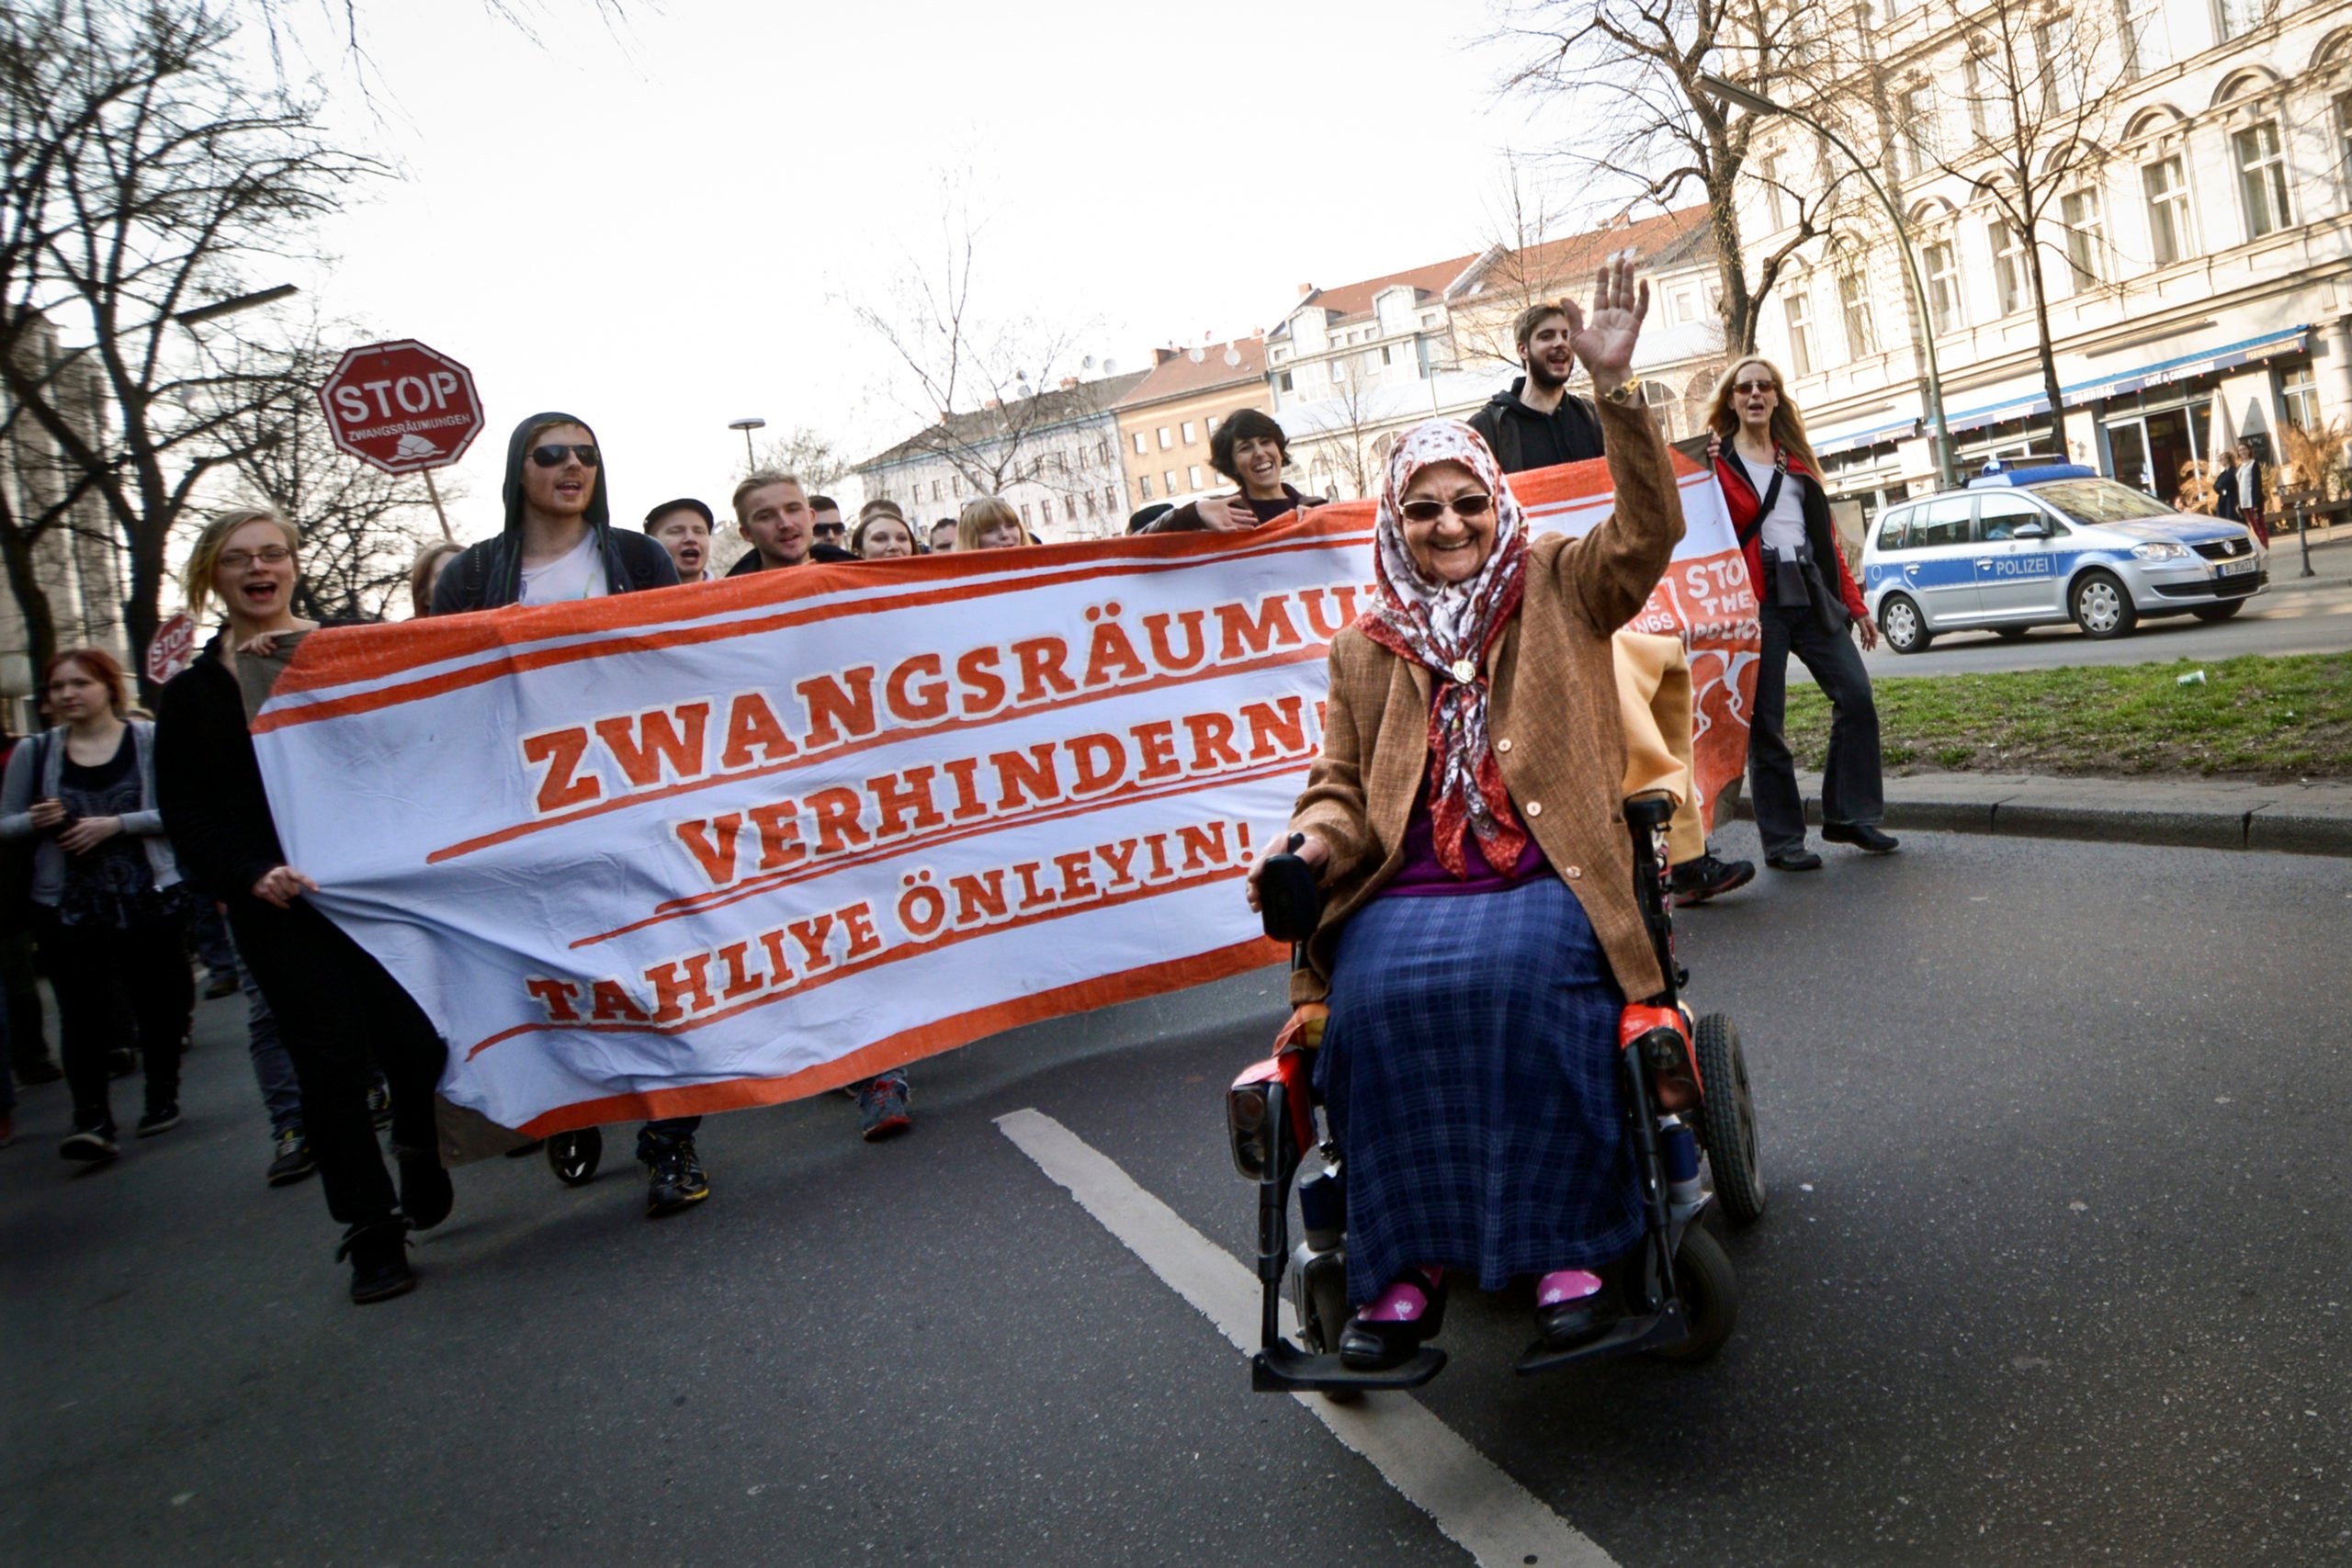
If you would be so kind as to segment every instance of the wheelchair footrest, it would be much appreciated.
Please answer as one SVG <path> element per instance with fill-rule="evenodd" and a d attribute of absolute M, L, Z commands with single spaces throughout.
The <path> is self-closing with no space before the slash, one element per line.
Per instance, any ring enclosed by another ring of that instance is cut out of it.
<path fill-rule="evenodd" d="M 1251 1377 L 1253 1392 L 1275 1392 L 1398 1390 L 1415 1388 L 1430 1382 L 1446 1364 L 1446 1352 L 1425 1345 L 1397 1366 L 1366 1372 L 1347 1368 L 1337 1354 L 1312 1355 L 1286 1343 L 1261 1348 L 1251 1356 Z"/>
<path fill-rule="evenodd" d="M 1562 1350 L 1547 1349 L 1540 1342 L 1519 1359 L 1514 1371 L 1522 1375 L 1532 1375 L 1576 1363 L 1670 1347 L 1689 1337 L 1690 1327 L 1680 1301 L 1670 1301 L 1656 1314 L 1622 1319 L 1598 1338 L 1582 1346 Z"/>

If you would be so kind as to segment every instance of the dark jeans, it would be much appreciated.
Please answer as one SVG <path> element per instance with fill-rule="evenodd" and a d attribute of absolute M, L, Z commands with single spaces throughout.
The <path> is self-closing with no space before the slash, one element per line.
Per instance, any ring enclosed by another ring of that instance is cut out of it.
<path fill-rule="evenodd" d="M 217 979 L 224 976 L 235 977 L 239 969 L 237 955 L 225 920 L 215 901 L 207 898 L 202 900 L 191 921 L 191 934 L 198 956 L 207 971 L 208 978 Z"/>
<path fill-rule="evenodd" d="M 647 1122 L 641 1126 L 636 1145 L 636 1158 L 650 1162 L 658 1151 L 669 1148 L 691 1138 L 698 1129 L 702 1119 L 699 1115 Z"/>
<path fill-rule="evenodd" d="M 230 953 L 247 1004 L 250 1058 L 274 1136 L 288 1131 L 301 1132 L 303 1124 L 300 1087 L 293 1064 L 281 1039 L 276 1017 L 256 981 L 232 947 Z"/>
<path fill-rule="evenodd" d="M 390 1215 L 398 1201 L 379 1146 L 366 1102 L 372 1065 L 380 1065 L 392 1099 L 392 1141 L 397 1147 L 431 1153 L 436 1146 L 434 1098 L 447 1050 L 420 1008 L 378 962 L 306 902 L 284 911 L 245 897 L 232 904 L 230 917 L 238 949 L 268 1003 L 299 1080 L 303 1129 L 318 1166 L 331 1215 L 346 1225 L 371 1224 Z"/>
<path fill-rule="evenodd" d="M 20 930 L 0 936 L 0 991 L 4 991 L 8 1030 L 8 1060 L 14 1069 L 39 1067 L 49 1060 L 50 1051 L 33 957 L 32 933 Z"/>
<path fill-rule="evenodd" d="M 1754 699 L 1750 745 L 1750 773 L 1754 812 L 1766 856 L 1803 850 L 1807 830 L 1792 757 L 1784 736 L 1787 665 L 1792 652 L 1802 660 L 1832 705 L 1832 726 L 1822 793 L 1825 823 L 1875 826 L 1883 815 L 1879 725 L 1868 675 L 1849 633 L 1832 632 L 1815 609 L 1767 604 L 1761 607 L 1762 647 Z"/>
<path fill-rule="evenodd" d="M 119 1043 L 119 1008 L 127 1000 L 145 1068 L 145 1105 L 150 1111 L 175 1103 L 179 1087 L 180 1055 L 194 1007 L 193 986 L 186 957 L 186 918 L 163 919 L 120 931 L 109 926 L 72 926 L 62 923 L 52 909 L 36 913 L 38 938 L 60 1008 L 62 1065 L 74 1099 L 75 1126 L 115 1127 L 108 1100 L 108 1054 Z"/>

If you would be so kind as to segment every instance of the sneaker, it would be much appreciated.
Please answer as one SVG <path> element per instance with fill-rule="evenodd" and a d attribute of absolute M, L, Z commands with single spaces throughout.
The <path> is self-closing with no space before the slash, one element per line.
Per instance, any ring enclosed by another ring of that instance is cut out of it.
<path fill-rule="evenodd" d="M 274 1187 L 292 1184 L 313 1173 L 316 1168 L 316 1162 L 301 1129 L 290 1127 L 276 1133 L 274 1139 L 275 1156 L 266 1172 L 267 1184 Z"/>
<path fill-rule="evenodd" d="M 69 1160 L 89 1163 L 102 1163 L 115 1158 L 120 1154 L 114 1129 L 102 1123 L 79 1126 L 60 1144 L 60 1156 Z"/>
<path fill-rule="evenodd" d="M 650 1176 L 647 1208 L 648 1217 L 661 1217 L 679 1211 L 709 1196 L 708 1179 L 697 1158 L 691 1137 L 654 1145 L 647 1161 Z"/>
<path fill-rule="evenodd" d="M 367 1095 L 367 1104 L 372 1126 L 379 1130 L 389 1126 L 392 1119 L 392 1106 L 388 1086 L 379 1081 L 369 1086 Z"/>
<path fill-rule="evenodd" d="M 1710 851 L 1694 859 L 1671 868 L 1671 899 L 1677 908 L 1698 904 L 1747 885 L 1756 875 L 1753 863 L 1744 860 L 1723 862 Z"/>
<path fill-rule="evenodd" d="M 454 1190 L 450 1177 L 439 1161 L 436 1150 L 396 1150 L 401 1211 L 415 1230 L 429 1230 L 446 1219 L 454 1206 Z"/>
<path fill-rule="evenodd" d="M 170 1130 L 180 1124 L 181 1117 L 178 1106 L 174 1102 L 150 1110 L 139 1119 L 135 1130 L 136 1136 L 142 1138 L 155 1135 Z"/>
<path fill-rule="evenodd" d="M 238 993 L 241 987 L 238 978 L 233 973 L 214 974 L 207 983 L 203 992 L 204 999 L 220 999 Z"/>
<path fill-rule="evenodd" d="M 138 1071 L 139 1062 L 136 1051 L 130 1047 L 115 1047 L 110 1050 L 107 1056 L 109 1076 L 114 1078 L 125 1077 Z"/>
<path fill-rule="evenodd" d="M 406 1260 L 408 1221 L 398 1214 L 369 1224 L 348 1228 L 335 1256 L 338 1260 L 349 1259 L 354 1272 L 348 1294 L 355 1303 L 364 1304 L 385 1300 L 409 1292 L 416 1282 Z"/>
<path fill-rule="evenodd" d="M 14 1071 L 17 1082 L 21 1087 L 32 1087 L 58 1081 L 63 1077 L 62 1066 L 52 1059 L 44 1056 L 30 1063 L 16 1067 Z"/>
<path fill-rule="evenodd" d="M 862 1135 L 866 1141 L 879 1141 L 899 1134 L 910 1127 L 912 1120 L 909 1107 L 909 1087 L 904 1075 L 894 1072 L 882 1075 L 857 1086 Z"/>

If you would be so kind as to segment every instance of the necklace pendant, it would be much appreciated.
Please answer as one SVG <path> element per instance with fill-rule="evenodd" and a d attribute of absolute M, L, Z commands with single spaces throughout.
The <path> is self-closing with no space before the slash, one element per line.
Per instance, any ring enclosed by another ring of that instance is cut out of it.
<path fill-rule="evenodd" d="M 1476 679 L 1477 672 L 1476 667 L 1472 660 L 1465 658 L 1456 660 L 1451 667 L 1450 672 L 1455 682 L 1464 684 L 1470 683 Z"/>

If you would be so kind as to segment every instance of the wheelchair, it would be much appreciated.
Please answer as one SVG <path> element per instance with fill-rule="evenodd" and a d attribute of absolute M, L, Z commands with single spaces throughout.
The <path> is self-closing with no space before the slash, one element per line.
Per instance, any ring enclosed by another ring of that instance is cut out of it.
<path fill-rule="evenodd" d="M 1757 1136 L 1752 1092 L 1736 1025 L 1720 1012 L 1695 1017 L 1680 995 L 1689 976 L 1675 962 L 1666 829 L 1676 806 L 1671 795 L 1647 794 L 1627 799 L 1623 814 L 1634 840 L 1636 894 L 1667 986 L 1652 1001 L 1626 1006 L 1620 1027 L 1623 1101 L 1645 1230 L 1623 1274 L 1625 1314 L 1594 1339 L 1566 1349 L 1536 1346 L 1515 1364 L 1522 1375 L 1634 1352 L 1681 1364 L 1705 1361 L 1720 1349 L 1736 1325 L 1736 1283 L 1729 1258 L 1702 1219 L 1713 1208 L 1739 1227 L 1762 1216 L 1768 1197 Z M 1261 1392 L 1320 1391 L 1330 1396 L 1425 1385 L 1445 1367 L 1446 1351 L 1424 1343 L 1399 1364 L 1366 1371 L 1345 1367 L 1337 1349 L 1351 1311 L 1345 1284 L 1344 1153 L 1319 1125 L 1311 1069 L 1314 1044 L 1285 1032 L 1273 1055 L 1246 1069 L 1227 1090 L 1227 1122 L 1237 1170 L 1258 1187 L 1258 1276 L 1262 1286 L 1261 1343 L 1250 1358 L 1252 1389 Z M 1272 856 L 1260 874 L 1265 934 L 1293 945 L 1293 968 L 1302 967 L 1322 906 L 1313 872 L 1293 852 Z M 1656 1085 L 1662 1073 L 1694 1070 L 1701 1098 L 1678 1112 L 1660 1113 Z M 1285 1278 L 1298 1334 L 1295 1343 L 1283 1335 L 1281 1314 Z M 1294 1252 L 1289 1240 L 1290 1201 L 1295 1188 L 1304 1236 Z"/>

